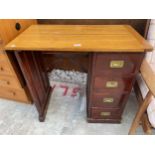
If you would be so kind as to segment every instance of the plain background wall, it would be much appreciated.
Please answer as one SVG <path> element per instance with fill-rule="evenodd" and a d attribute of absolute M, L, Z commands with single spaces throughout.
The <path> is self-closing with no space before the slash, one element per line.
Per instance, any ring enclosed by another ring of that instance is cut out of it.
<path fill-rule="evenodd" d="M 146 55 L 146 57 L 145 57 L 154 71 L 155 71 L 155 23 L 155 19 L 152 19 L 149 27 L 148 36 L 147 34 L 147 39 L 153 47 L 154 49 L 152 52 L 148 52 Z M 144 81 L 141 77 L 140 74 L 137 78 L 138 83 L 140 87 L 140 89 L 142 93 L 143 98 L 145 97 L 148 91 L 148 89 Z"/>
<path fill-rule="evenodd" d="M 150 64 L 155 64 L 155 23 L 155 19 L 152 19 L 150 24 L 148 34 L 147 39 L 151 44 L 154 48 L 154 50 L 152 52 L 148 52 L 146 55 L 146 58 Z"/>

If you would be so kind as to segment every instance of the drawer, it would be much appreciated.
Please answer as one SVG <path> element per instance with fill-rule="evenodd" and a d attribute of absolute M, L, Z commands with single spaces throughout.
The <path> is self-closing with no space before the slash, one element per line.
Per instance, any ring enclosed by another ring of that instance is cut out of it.
<path fill-rule="evenodd" d="M 19 82 L 16 78 L 9 76 L 0 75 L 0 87 L 14 88 L 17 89 L 22 89 L 22 88 Z"/>
<path fill-rule="evenodd" d="M 94 77 L 94 81 L 93 90 L 96 92 L 100 92 L 104 93 L 106 92 L 113 93 L 111 92 L 119 93 L 126 92 L 126 93 L 131 91 L 133 79 L 133 77 L 129 78 L 118 77 L 112 76 L 114 77 L 109 76 L 111 77 L 106 77 L 96 76 L 98 77 Z"/>
<path fill-rule="evenodd" d="M 130 95 L 126 94 L 122 94 L 112 93 L 114 94 L 106 93 L 94 93 L 92 96 L 92 102 L 91 102 L 93 107 L 97 107 L 112 108 L 118 108 L 122 106 L 128 97 Z"/>
<path fill-rule="evenodd" d="M 12 69 L 11 68 L 8 62 L 6 61 L 0 61 L 0 75 L 13 75 Z"/>
<path fill-rule="evenodd" d="M 93 107 L 95 108 L 91 108 L 91 118 L 98 119 L 121 119 L 121 110 L 119 109 L 111 109 L 99 108 Z"/>
<path fill-rule="evenodd" d="M 4 51 L 0 51 L 0 61 L 7 61 L 7 57 Z"/>
<path fill-rule="evenodd" d="M 20 90 L 5 88 L 2 89 L 1 87 L 0 92 L 0 97 L 3 98 L 14 100 L 23 102 L 30 103 L 30 101 L 27 96 L 24 89 Z"/>
<path fill-rule="evenodd" d="M 140 66 L 141 62 L 141 61 L 143 58 L 143 54 L 139 54 L 135 53 L 135 54 L 130 53 L 126 54 L 121 53 L 113 54 L 114 53 L 110 54 L 104 53 L 106 54 L 96 54 L 95 57 L 94 72 L 97 74 L 103 73 L 105 74 L 122 75 L 135 74 L 138 70 Z"/>

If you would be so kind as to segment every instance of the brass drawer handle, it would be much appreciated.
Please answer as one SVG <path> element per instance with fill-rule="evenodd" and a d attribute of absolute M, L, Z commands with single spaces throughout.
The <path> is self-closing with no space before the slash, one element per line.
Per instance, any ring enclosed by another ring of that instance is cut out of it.
<path fill-rule="evenodd" d="M 118 82 L 116 81 L 107 81 L 106 83 L 106 87 L 109 88 L 117 88 L 118 86 Z"/>
<path fill-rule="evenodd" d="M 105 103 L 113 103 L 114 102 L 114 98 L 104 98 L 103 101 Z"/>
<path fill-rule="evenodd" d="M 103 116 L 110 116 L 111 114 L 111 112 L 101 112 L 100 115 Z"/>
<path fill-rule="evenodd" d="M 124 66 L 124 60 L 114 60 L 110 61 L 110 68 L 123 68 Z"/>

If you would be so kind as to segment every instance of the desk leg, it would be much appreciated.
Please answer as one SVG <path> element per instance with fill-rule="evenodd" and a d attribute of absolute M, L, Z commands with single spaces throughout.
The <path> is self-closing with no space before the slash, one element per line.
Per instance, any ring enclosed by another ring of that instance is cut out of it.
<path fill-rule="evenodd" d="M 39 115 L 39 119 L 42 123 L 45 119 L 46 113 L 48 106 L 48 102 L 50 95 L 51 89 L 47 75 L 47 74 L 42 63 L 42 53 L 40 52 L 36 52 L 26 51 L 28 52 L 20 51 L 16 51 L 15 54 L 21 69 L 25 79 L 31 95 L 38 111 Z"/>

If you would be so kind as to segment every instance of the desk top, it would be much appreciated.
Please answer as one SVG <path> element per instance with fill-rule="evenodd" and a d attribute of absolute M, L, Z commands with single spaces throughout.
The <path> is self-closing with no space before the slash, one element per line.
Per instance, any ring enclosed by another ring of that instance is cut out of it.
<path fill-rule="evenodd" d="M 32 25 L 8 44 L 6 45 L 5 50 L 22 50 L 45 51 L 62 51 L 66 52 L 70 51 L 74 52 L 78 51 L 83 52 L 111 52 L 143 52 L 152 50 L 152 46 L 140 35 L 129 25 Z"/>

